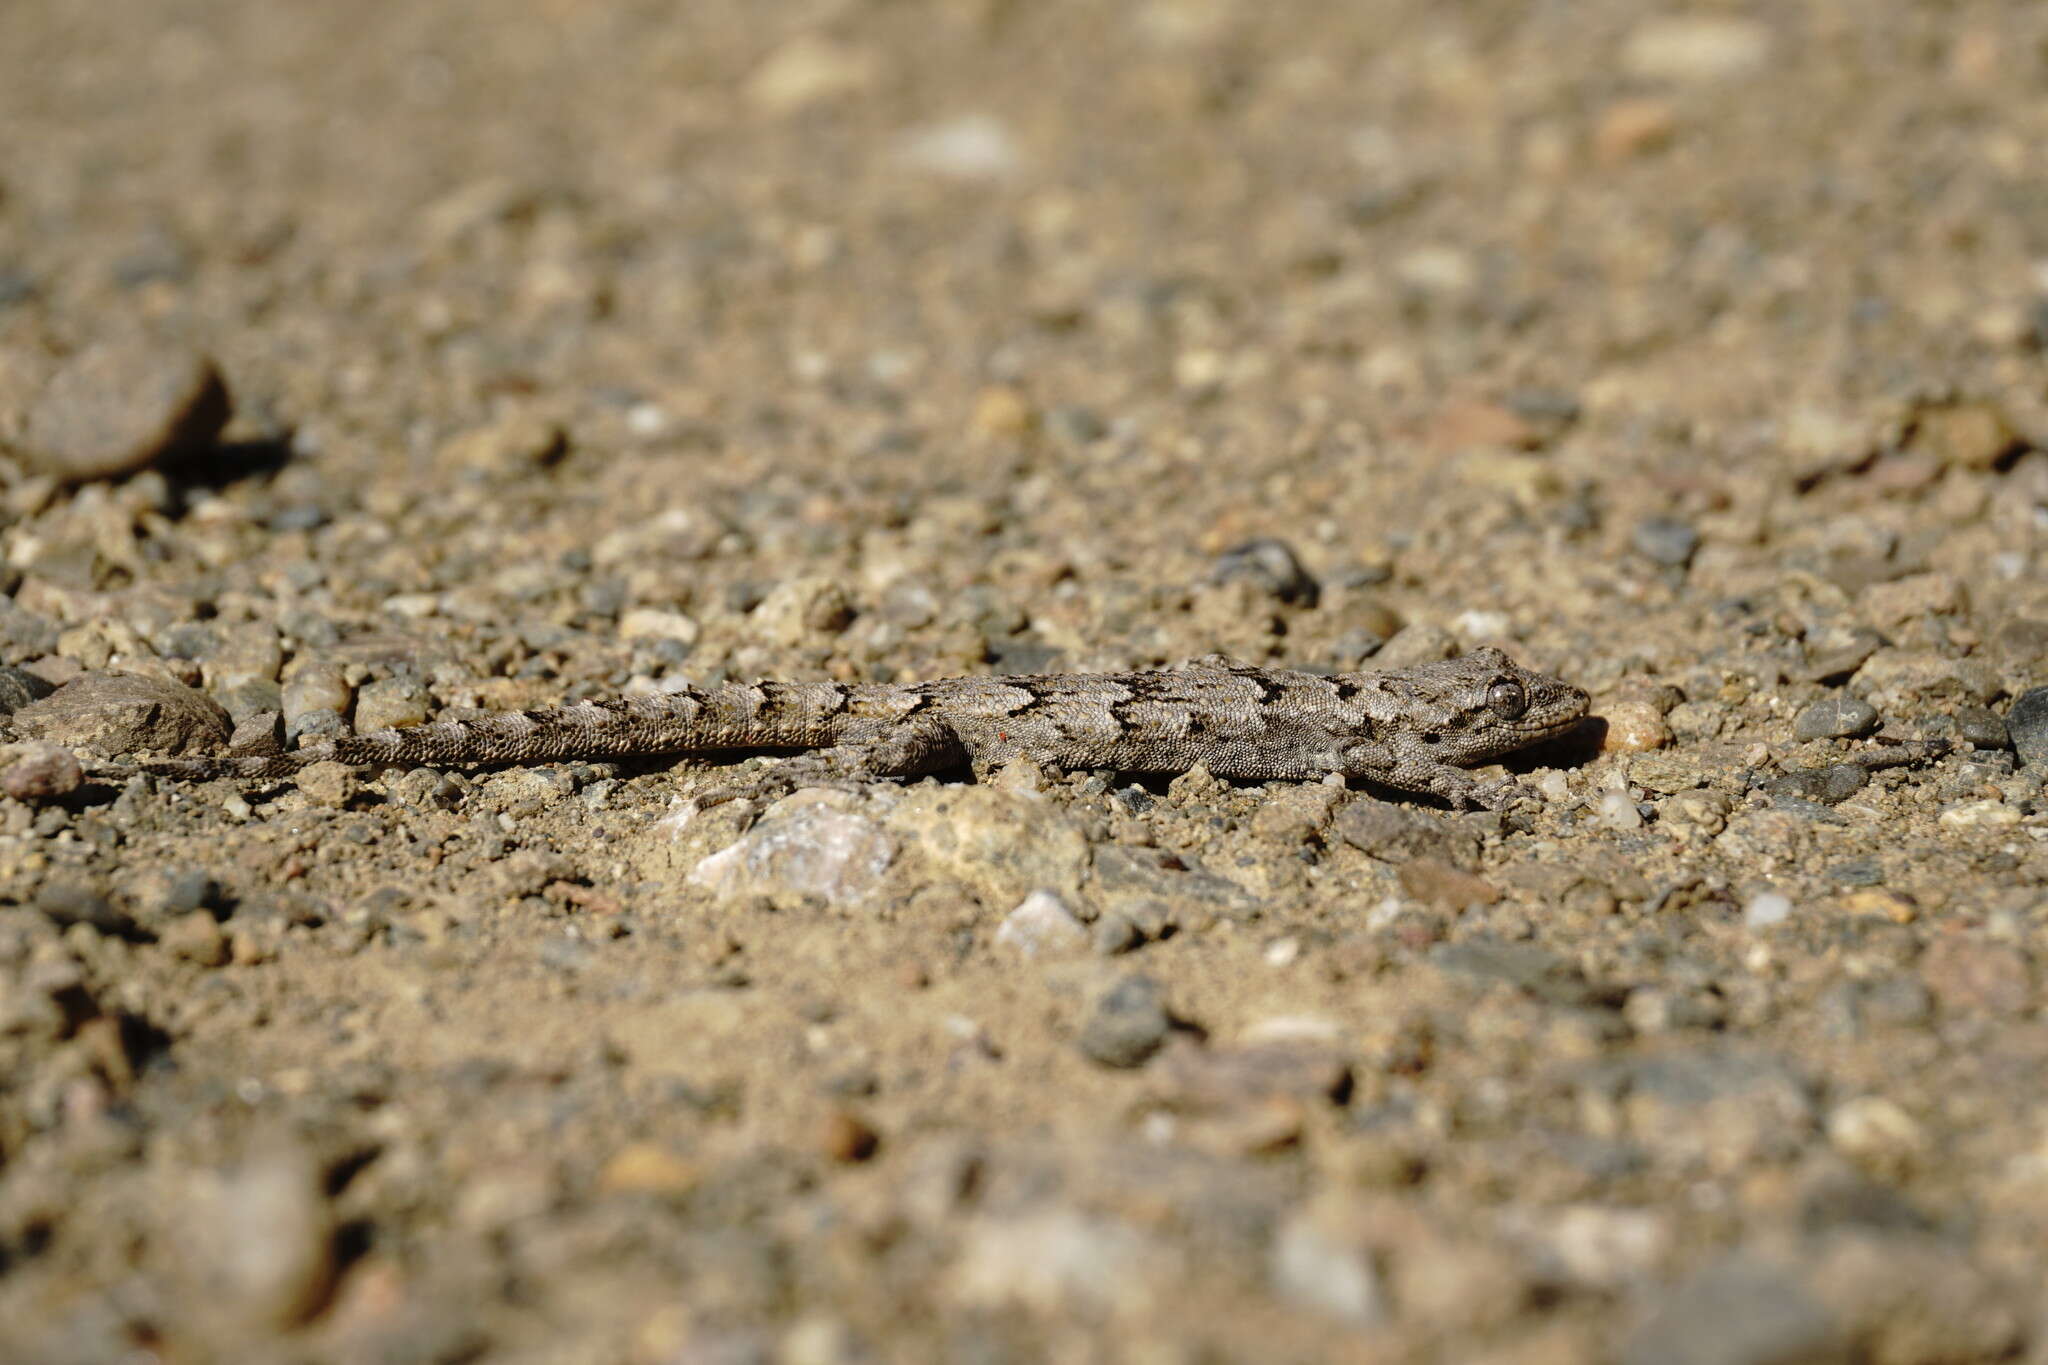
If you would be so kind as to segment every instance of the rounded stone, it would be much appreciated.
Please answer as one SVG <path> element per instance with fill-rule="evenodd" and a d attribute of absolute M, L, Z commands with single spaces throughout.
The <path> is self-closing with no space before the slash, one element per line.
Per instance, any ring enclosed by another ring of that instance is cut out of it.
<path fill-rule="evenodd" d="M 1603 718 L 1608 722 L 1601 749 L 1607 752 L 1647 752 L 1670 746 L 1674 736 L 1662 714 L 1650 702 L 1639 700 L 1623 700 L 1605 708 Z"/>
<path fill-rule="evenodd" d="M 178 345 L 138 340 L 96 343 L 70 359 L 53 377 L 28 412 L 20 454 L 31 468 L 71 483 L 129 474 L 169 457 L 191 454 L 216 442 L 232 411 L 227 387 L 212 360 L 200 351 Z"/>
<path fill-rule="evenodd" d="M 75 792 L 83 783 L 83 771 L 75 755 L 67 749 L 56 746 L 38 746 L 0 769 L 0 790 L 13 799 L 35 804 L 61 798 Z"/>
<path fill-rule="evenodd" d="M 1631 535 L 1632 545 L 1638 553 L 1660 565 L 1682 569 L 1690 562 L 1698 547 L 1700 539 L 1698 531 L 1688 523 L 1671 518 L 1653 517 L 1638 523 Z"/>
<path fill-rule="evenodd" d="M 1163 1044 L 1172 1026 L 1159 985 L 1147 976 L 1128 976 L 1116 984 L 1095 1004 L 1077 1043 L 1088 1058 L 1106 1067 L 1128 1069 L 1143 1065 Z"/>

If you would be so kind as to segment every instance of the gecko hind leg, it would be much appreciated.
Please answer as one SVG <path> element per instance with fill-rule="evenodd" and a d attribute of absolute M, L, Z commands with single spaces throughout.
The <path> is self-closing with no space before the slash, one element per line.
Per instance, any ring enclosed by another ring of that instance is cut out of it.
<path fill-rule="evenodd" d="M 788 758 L 751 780 L 714 787 L 694 797 L 691 803 L 699 810 L 741 799 L 764 803 L 800 789 L 819 788 L 859 794 L 877 782 L 920 776 L 966 764 L 969 755 L 952 729 L 943 722 L 934 718 L 908 721 L 872 741 L 848 743 Z"/>

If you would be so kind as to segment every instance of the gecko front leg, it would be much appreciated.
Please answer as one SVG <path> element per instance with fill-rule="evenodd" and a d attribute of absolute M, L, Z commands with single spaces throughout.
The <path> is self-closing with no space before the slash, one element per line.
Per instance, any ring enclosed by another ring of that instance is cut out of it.
<path fill-rule="evenodd" d="M 1432 794 L 1446 801 L 1454 810 L 1501 809 L 1512 796 L 1507 784 L 1483 785 L 1462 768 L 1430 758 L 1427 754 L 1411 748 L 1396 749 L 1383 743 L 1354 745 L 1345 752 L 1342 771 L 1347 778 L 1356 777 L 1405 791 Z"/>

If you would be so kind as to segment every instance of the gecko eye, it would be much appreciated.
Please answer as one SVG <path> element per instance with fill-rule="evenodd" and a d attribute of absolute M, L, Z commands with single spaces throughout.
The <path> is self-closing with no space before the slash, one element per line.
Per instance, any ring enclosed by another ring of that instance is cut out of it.
<path fill-rule="evenodd" d="M 1512 721 L 1520 718 L 1527 710 L 1527 699 L 1523 686 L 1511 679 L 1501 679 L 1494 682 L 1489 689 L 1487 700 L 1489 708 L 1501 719 Z"/>

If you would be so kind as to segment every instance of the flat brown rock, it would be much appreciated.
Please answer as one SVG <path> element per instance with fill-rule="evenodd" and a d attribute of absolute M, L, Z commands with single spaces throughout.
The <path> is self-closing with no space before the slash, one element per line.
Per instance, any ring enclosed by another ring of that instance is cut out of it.
<path fill-rule="evenodd" d="M 59 369 L 29 409 L 20 454 L 29 467 L 70 483 L 127 475 L 164 459 L 202 449 L 216 440 L 232 411 L 227 388 L 214 362 L 202 352 L 177 344 L 140 340 L 99 342 L 73 356 Z"/>
<path fill-rule="evenodd" d="M 176 754 L 213 752 L 228 741 L 232 725 L 224 709 L 203 694 L 175 683 L 133 674 L 93 674 L 80 677 L 46 697 L 18 708 L 12 718 L 17 733 L 26 738 L 67 745 L 88 746 L 116 754 L 146 752 Z"/>

